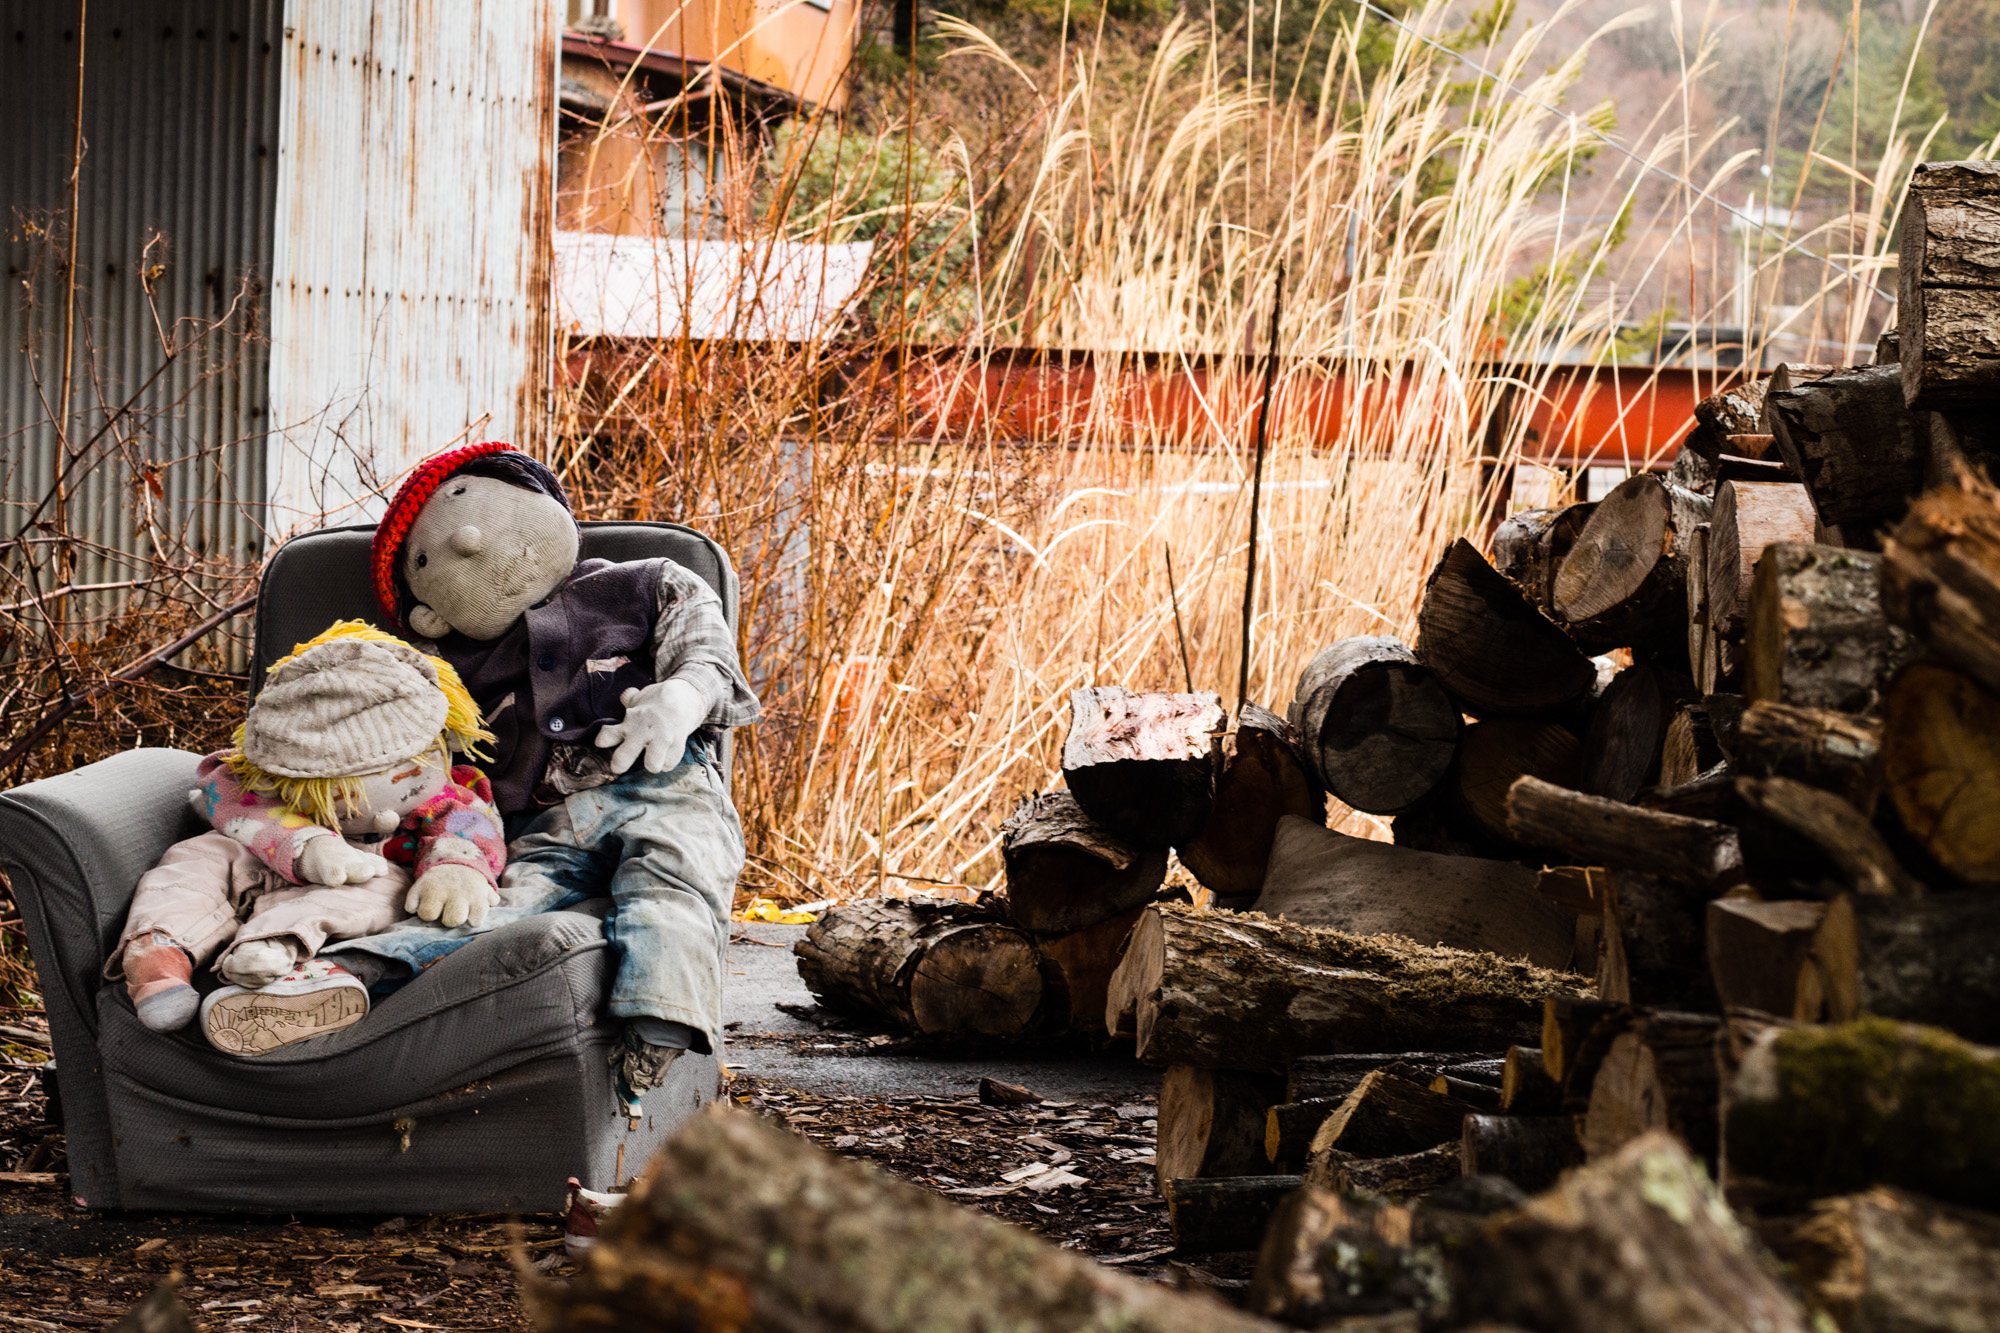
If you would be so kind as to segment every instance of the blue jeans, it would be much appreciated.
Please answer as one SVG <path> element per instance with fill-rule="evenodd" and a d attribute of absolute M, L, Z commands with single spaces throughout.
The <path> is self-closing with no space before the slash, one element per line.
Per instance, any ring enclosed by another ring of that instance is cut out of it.
<path fill-rule="evenodd" d="M 616 1017 L 647 1016 L 686 1024 L 707 1036 L 710 1049 L 721 1050 L 721 989 L 730 910 L 745 854 L 741 827 L 724 778 L 697 741 L 674 769 L 654 775 L 638 767 L 606 785 L 570 795 L 563 802 L 509 823 L 508 862 L 500 882 L 501 900 L 476 928 L 446 928 L 412 918 L 385 933 L 342 943 L 337 951 L 360 951 L 405 964 L 413 974 L 500 924 L 609 895 L 613 904 L 605 926 L 618 966 L 608 1009 Z"/>

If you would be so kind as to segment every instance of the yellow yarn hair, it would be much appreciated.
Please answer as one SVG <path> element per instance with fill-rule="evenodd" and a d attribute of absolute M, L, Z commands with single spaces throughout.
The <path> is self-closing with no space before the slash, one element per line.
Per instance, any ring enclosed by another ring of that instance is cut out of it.
<path fill-rule="evenodd" d="M 344 812 L 352 813 L 362 793 L 357 777 L 292 778 L 268 773 L 247 759 L 242 750 L 244 724 L 239 724 L 226 765 L 245 788 L 274 795 L 285 805 L 321 824 L 336 828 Z M 455 669 L 443 659 L 427 654 L 449 706 L 436 749 L 453 748 L 476 760 L 489 757 L 477 747 L 496 738 L 482 724 L 480 712 Z M 335 640 L 350 639 L 402 644 L 403 640 L 361 621 L 340 621 L 310 640 L 296 645 L 291 653 L 270 665 L 273 672 L 312 648 Z M 430 751 L 411 758 L 428 759 Z"/>

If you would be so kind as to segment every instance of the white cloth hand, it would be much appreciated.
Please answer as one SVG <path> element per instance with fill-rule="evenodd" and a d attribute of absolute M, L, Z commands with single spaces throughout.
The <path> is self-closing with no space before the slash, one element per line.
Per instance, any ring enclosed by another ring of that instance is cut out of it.
<path fill-rule="evenodd" d="M 620 722 L 599 727 L 595 743 L 600 747 L 618 746 L 609 760 L 613 774 L 624 774 L 643 752 L 646 771 L 655 774 L 678 764 L 689 737 L 707 716 L 708 704 L 698 689 L 683 680 L 672 679 L 642 688 L 627 689 L 620 698 L 627 711 Z"/>
<path fill-rule="evenodd" d="M 294 869 L 298 877 L 307 882 L 332 887 L 348 884 L 358 884 L 389 874 L 389 865 L 384 857 L 355 849 L 340 837 L 329 833 L 312 839 L 295 856 Z"/>
<path fill-rule="evenodd" d="M 294 947 L 284 939 L 270 938 L 245 942 L 233 948 L 218 969 L 225 980 L 236 985 L 253 988 L 269 985 L 292 969 L 296 961 Z M 328 838 L 317 841 L 334 841 Z"/>
<path fill-rule="evenodd" d="M 499 901 L 499 897 L 485 877 L 472 867 L 458 864 L 446 864 L 430 868 L 412 884 L 404 905 L 405 910 L 427 921 L 435 921 L 448 928 L 468 925 L 476 927 L 482 923 L 488 908 Z"/>

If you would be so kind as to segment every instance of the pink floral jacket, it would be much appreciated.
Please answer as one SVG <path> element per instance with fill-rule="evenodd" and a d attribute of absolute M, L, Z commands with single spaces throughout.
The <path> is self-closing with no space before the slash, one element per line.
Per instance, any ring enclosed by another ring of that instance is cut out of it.
<path fill-rule="evenodd" d="M 378 844 L 357 844 L 398 864 L 409 865 L 417 878 L 436 866 L 454 864 L 475 868 L 495 885 L 506 858 L 506 840 L 487 778 L 475 766 L 454 765 L 447 785 L 431 800 L 405 817 L 397 831 Z M 294 884 L 302 883 L 294 868 L 295 857 L 310 838 L 339 832 L 325 828 L 268 794 L 246 790 L 225 764 L 225 752 L 205 756 L 197 770 L 196 806 L 214 828 L 246 846 L 265 866 Z"/>

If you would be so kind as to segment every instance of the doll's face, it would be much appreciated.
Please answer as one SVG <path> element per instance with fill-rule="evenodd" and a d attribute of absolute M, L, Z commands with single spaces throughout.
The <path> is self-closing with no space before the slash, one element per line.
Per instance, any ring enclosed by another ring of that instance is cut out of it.
<path fill-rule="evenodd" d="M 426 754 L 360 778 L 361 796 L 351 811 L 340 820 L 339 832 L 348 839 L 372 840 L 393 832 L 405 817 L 441 792 L 449 779 L 447 756 L 441 747 Z"/>
<path fill-rule="evenodd" d="M 526 610 L 556 591 L 578 561 L 578 534 L 570 513 L 556 499 L 497 479 L 461 476 L 448 480 L 420 510 L 403 548 L 404 573 L 418 604 L 409 615 L 411 629 L 433 638 L 454 630 L 476 640 L 492 640 L 503 636 Z"/>

